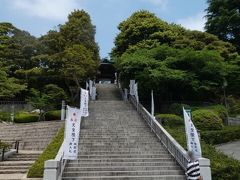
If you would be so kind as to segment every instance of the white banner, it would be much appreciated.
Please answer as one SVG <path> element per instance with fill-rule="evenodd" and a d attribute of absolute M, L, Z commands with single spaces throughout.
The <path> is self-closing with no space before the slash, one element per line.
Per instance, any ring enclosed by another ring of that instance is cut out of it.
<path fill-rule="evenodd" d="M 67 108 L 68 110 L 68 115 L 66 119 L 65 127 L 65 131 L 64 148 L 64 154 L 63 159 L 65 159 L 74 160 L 78 158 L 78 148 L 80 129 L 81 118 L 81 114 L 80 110 L 76 108 L 72 108 L 68 106 Z"/>
<path fill-rule="evenodd" d="M 134 94 L 137 101 L 138 102 L 139 102 L 138 91 L 138 84 L 136 84 L 138 83 L 134 84 Z"/>
<path fill-rule="evenodd" d="M 80 105 L 81 115 L 82 117 L 86 117 L 89 116 L 88 107 L 89 98 L 89 94 L 88 90 L 81 89 L 81 96 Z"/>
<path fill-rule="evenodd" d="M 89 89 L 90 97 L 92 94 L 93 81 L 91 80 L 89 80 Z"/>
<path fill-rule="evenodd" d="M 130 91 L 130 95 L 135 95 L 134 87 L 135 85 L 135 80 L 130 80 L 130 86 L 129 84 Z"/>
<path fill-rule="evenodd" d="M 188 151 L 191 151 L 193 154 L 194 160 L 198 160 L 197 159 L 202 157 L 201 148 L 199 137 L 196 129 L 192 121 L 190 116 L 188 114 L 184 108 L 183 109 L 183 113 L 184 117 L 185 127 L 187 141 Z"/>
<path fill-rule="evenodd" d="M 151 92 L 151 114 L 154 118 L 154 102 L 153 89 Z"/>

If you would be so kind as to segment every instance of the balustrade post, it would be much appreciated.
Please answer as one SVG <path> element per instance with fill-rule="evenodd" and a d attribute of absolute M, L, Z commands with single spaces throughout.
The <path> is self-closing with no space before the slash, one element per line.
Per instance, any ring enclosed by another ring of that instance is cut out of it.
<path fill-rule="evenodd" d="M 204 180 L 210 180 L 212 179 L 211 176 L 210 160 L 205 158 L 200 158 L 198 159 L 200 168 L 200 173 L 203 179 Z"/>
<path fill-rule="evenodd" d="M 54 160 L 47 160 L 49 161 L 45 161 L 44 170 L 44 175 L 43 180 L 58 180 L 59 168 L 60 164 L 59 163 L 61 162 Z"/>

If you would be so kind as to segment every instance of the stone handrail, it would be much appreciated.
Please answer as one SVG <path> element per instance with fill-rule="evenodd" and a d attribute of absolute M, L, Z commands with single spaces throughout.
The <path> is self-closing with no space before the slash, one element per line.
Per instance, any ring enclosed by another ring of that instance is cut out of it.
<path fill-rule="evenodd" d="M 130 95 L 129 96 L 129 100 L 133 105 L 136 109 L 139 114 L 147 123 L 151 129 L 160 140 L 169 152 L 175 159 L 183 169 L 184 170 L 186 171 L 187 167 L 188 160 L 186 154 L 186 152 L 182 146 L 167 132 L 151 114 L 145 109 L 141 103 L 137 102 L 136 98 L 134 96 Z M 205 158 L 199 158 L 200 172 L 204 180 L 211 180 L 210 160 Z"/>

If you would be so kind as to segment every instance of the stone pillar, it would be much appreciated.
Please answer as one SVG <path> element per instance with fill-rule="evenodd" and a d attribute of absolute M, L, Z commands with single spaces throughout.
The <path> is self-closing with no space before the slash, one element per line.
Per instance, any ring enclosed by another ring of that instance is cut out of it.
<path fill-rule="evenodd" d="M 200 173 L 203 179 L 204 180 L 210 180 L 212 179 L 211 176 L 210 160 L 205 158 L 201 158 L 197 159 L 199 160 L 200 169 Z"/>
<path fill-rule="evenodd" d="M 124 91 L 124 101 L 127 101 L 128 97 L 128 89 L 125 88 Z"/>
<path fill-rule="evenodd" d="M 65 102 L 66 101 L 62 100 L 62 104 L 61 113 L 61 120 L 65 120 Z"/>
<path fill-rule="evenodd" d="M 43 180 L 58 180 L 59 168 L 59 161 L 53 160 L 47 160 L 49 161 L 45 161 L 44 168 L 44 173 Z"/>

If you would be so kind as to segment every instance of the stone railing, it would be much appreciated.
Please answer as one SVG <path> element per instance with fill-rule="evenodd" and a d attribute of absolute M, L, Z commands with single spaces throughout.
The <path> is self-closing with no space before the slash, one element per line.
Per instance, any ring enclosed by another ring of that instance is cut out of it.
<path fill-rule="evenodd" d="M 240 125 L 240 117 L 237 118 L 233 117 L 228 117 L 228 125 L 232 125 L 230 126 L 235 125 Z"/>
<path fill-rule="evenodd" d="M 44 168 L 44 175 L 43 179 L 46 180 L 61 180 L 62 174 L 64 169 L 67 162 L 67 160 L 63 159 L 63 150 L 64 142 L 63 142 L 59 150 L 57 155 L 56 155 L 55 159 L 45 161 Z"/>
<path fill-rule="evenodd" d="M 144 119 L 151 129 L 163 144 L 169 152 L 175 159 L 186 172 L 188 160 L 186 154 L 186 152 L 182 146 L 166 131 L 150 113 L 145 109 L 141 103 L 137 102 L 136 98 L 135 97 L 130 95 L 129 100 L 133 105 L 136 109 L 140 116 Z M 199 159 L 200 171 L 202 176 L 204 180 L 211 180 L 210 160 L 205 158 L 201 158 Z"/>

